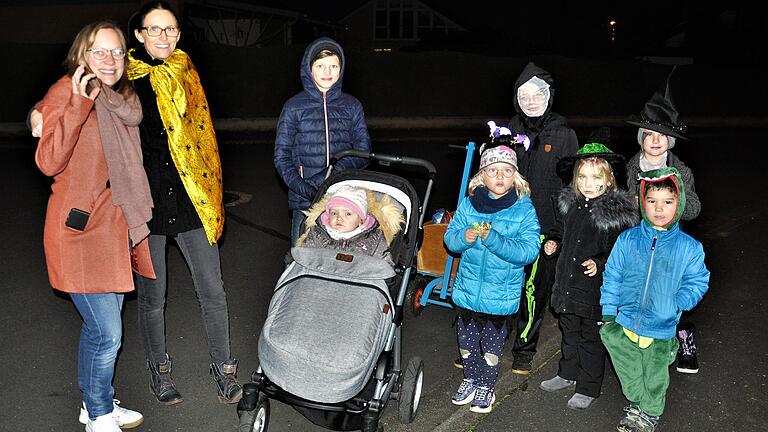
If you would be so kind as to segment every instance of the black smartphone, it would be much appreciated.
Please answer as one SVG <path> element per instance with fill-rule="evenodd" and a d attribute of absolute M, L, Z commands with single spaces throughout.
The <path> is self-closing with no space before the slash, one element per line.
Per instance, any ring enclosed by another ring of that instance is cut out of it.
<path fill-rule="evenodd" d="M 65 224 L 68 227 L 78 231 L 84 231 L 86 226 L 89 219 L 90 213 L 73 207 L 70 211 Z"/>

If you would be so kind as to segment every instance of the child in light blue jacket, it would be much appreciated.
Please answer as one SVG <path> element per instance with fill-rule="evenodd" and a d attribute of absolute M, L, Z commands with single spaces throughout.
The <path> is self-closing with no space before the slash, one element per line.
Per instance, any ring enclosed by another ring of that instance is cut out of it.
<path fill-rule="evenodd" d="M 471 403 L 470 411 L 482 413 L 490 412 L 495 398 L 494 390 L 505 340 L 509 331 L 509 320 L 518 310 L 524 279 L 524 266 L 536 260 L 540 245 L 540 227 L 534 207 L 529 197 L 530 191 L 528 184 L 518 172 L 515 152 L 506 145 L 484 150 L 481 156 L 479 172 L 472 178 L 468 186 L 469 196 L 463 199 L 448 227 L 444 240 L 447 247 L 453 252 L 461 254 L 461 260 L 453 286 L 452 299 L 458 313 L 456 325 L 459 349 L 463 362 L 464 379 L 451 400 L 456 406 Z"/>
<path fill-rule="evenodd" d="M 619 235 L 607 262 L 601 289 L 601 304 L 604 323 L 600 332 L 622 386 L 622 390 L 630 403 L 617 427 L 618 431 L 653 432 L 663 411 L 669 382 L 669 367 L 675 360 L 679 348 L 675 330 L 682 312 L 691 309 L 698 304 L 707 290 L 710 274 L 705 265 L 703 247 L 699 242 L 680 230 L 678 222 L 685 207 L 685 191 L 677 168 L 665 168 L 641 173 L 640 197 L 643 222 Z"/>

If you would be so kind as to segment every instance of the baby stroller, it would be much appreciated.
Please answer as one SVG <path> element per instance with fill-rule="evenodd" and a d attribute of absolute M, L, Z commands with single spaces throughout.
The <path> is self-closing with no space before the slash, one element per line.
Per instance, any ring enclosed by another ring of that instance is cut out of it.
<path fill-rule="evenodd" d="M 290 405 L 315 424 L 333 430 L 361 430 L 371 432 L 382 430 L 379 420 L 390 398 L 399 400 L 398 415 L 400 422 L 410 423 L 418 412 L 423 379 L 423 360 L 417 357 L 411 358 L 403 370 L 401 359 L 401 327 L 403 320 L 403 303 L 413 269 L 426 207 L 436 172 L 431 162 L 420 159 L 347 150 L 333 156 L 326 181 L 320 187 L 314 202 L 344 185 L 366 188 L 382 198 L 386 196 L 400 208 L 402 226 L 389 242 L 393 266 L 377 257 L 325 249 L 294 247 L 291 252 L 294 260 L 286 269 L 277 282 L 259 341 L 259 367 L 252 375 L 252 382 L 243 385 L 243 396 L 238 405 L 239 432 L 267 431 L 270 414 L 269 400 L 273 399 Z M 358 170 L 333 171 L 334 163 L 347 156 L 366 158 L 384 165 L 401 164 L 424 168 L 429 176 L 422 205 L 412 185 L 403 178 L 393 174 Z"/>

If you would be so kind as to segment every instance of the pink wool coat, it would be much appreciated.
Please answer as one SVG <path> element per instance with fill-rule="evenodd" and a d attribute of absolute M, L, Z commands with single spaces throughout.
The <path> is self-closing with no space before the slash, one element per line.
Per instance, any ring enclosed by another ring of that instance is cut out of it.
<path fill-rule="evenodd" d="M 128 235 L 128 227 L 121 209 L 112 204 L 112 193 L 108 183 L 108 170 L 99 132 L 93 100 L 72 93 L 71 78 L 66 76 L 55 83 L 36 107 L 43 115 L 43 129 L 35 155 L 36 164 L 44 174 L 53 177 L 52 192 L 48 202 L 44 232 L 44 247 L 50 283 L 55 289 L 70 293 L 90 293 L 127 292 L 134 290 L 132 268 L 143 275 L 154 278 L 146 239 L 131 250 Z M 91 213 L 84 231 L 78 231 L 64 225 L 72 207 Z"/>

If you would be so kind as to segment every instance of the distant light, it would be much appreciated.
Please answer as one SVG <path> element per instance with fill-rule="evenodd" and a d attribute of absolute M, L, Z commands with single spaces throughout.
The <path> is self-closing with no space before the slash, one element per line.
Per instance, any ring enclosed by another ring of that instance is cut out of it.
<path fill-rule="evenodd" d="M 612 43 L 616 43 L 616 32 L 617 22 L 614 18 L 609 21 L 610 31 L 610 39 Z"/>
<path fill-rule="evenodd" d="M 390 53 L 392 52 L 392 48 L 374 48 L 373 51 L 375 53 Z"/>

